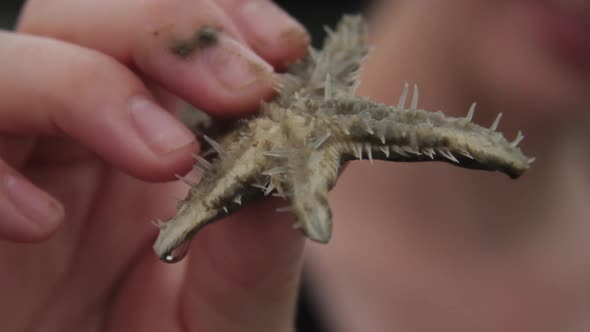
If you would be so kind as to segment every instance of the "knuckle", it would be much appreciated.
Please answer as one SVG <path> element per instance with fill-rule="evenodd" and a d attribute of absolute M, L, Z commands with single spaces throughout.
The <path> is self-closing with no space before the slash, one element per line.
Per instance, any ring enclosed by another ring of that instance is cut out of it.
<path fill-rule="evenodd" d="M 99 52 L 82 48 L 77 48 L 70 51 L 65 60 L 65 67 L 61 68 L 60 82 L 53 87 L 48 87 L 53 105 L 50 120 L 54 125 L 56 131 L 61 132 L 66 127 L 71 128 L 72 121 L 76 121 L 84 114 L 88 115 L 100 109 L 120 109 L 119 105 L 132 95 L 145 91 L 144 85 L 135 75 L 122 64 L 118 62 L 113 58 Z"/>
<path fill-rule="evenodd" d="M 141 2 L 141 6 L 139 8 L 138 17 L 142 19 L 145 22 L 159 24 L 166 22 L 177 21 L 178 16 L 187 12 L 190 7 L 193 15 L 198 15 L 199 11 L 194 9 L 202 9 L 208 7 L 207 5 L 210 4 L 210 0 L 196 0 L 192 1 L 180 0 L 150 0 Z"/>

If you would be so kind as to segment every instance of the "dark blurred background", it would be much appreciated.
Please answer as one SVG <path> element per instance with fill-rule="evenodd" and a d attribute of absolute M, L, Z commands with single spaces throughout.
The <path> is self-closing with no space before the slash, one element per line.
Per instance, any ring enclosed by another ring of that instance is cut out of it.
<path fill-rule="evenodd" d="M 289 0 L 274 1 L 289 12 L 307 27 L 313 37 L 314 45 L 318 46 L 324 36 L 323 25 L 333 26 L 343 13 L 356 13 L 363 10 L 370 1 L 366 0 Z M 12 0 L 0 0 L 0 29 L 12 29 L 15 25 L 18 13 L 22 5 L 26 1 Z"/>
<path fill-rule="evenodd" d="M 21 6 L 24 1 L 6 0 L 2 0 L 0 3 L 0 29 L 12 29 L 16 21 L 16 18 Z"/>

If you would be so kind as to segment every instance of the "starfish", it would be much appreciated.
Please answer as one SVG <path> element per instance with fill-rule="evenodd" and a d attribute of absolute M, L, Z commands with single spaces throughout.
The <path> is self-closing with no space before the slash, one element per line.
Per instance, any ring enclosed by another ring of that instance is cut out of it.
<path fill-rule="evenodd" d="M 521 132 L 511 143 L 496 131 L 502 114 L 487 128 L 472 123 L 475 107 L 474 103 L 465 117 L 457 118 L 448 117 L 440 112 L 430 112 L 418 108 L 418 90 L 415 86 L 411 97 L 407 83 L 397 105 L 391 106 L 377 103 L 355 95 L 360 65 L 369 50 L 366 44 L 366 26 L 361 16 L 345 16 L 334 31 L 329 29 L 322 51 L 311 49 L 306 57 L 289 67 L 287 72 L 279 76 L 276 96 L 268 102 L 262 102 L 257 116 L 244 120 L 217 140 L 204 136 L 214 154 L 213 158 L 195 157 L 202 172 L 201 181 L 196 183 L 187 182 L 191 187 L 186 198 L 178 202 L 176 216 L 166 222 L 156 221 L 160 231 L 153 248 L 162 261 L 171 263 L 182 259 L 193 236 L 206 225 L 237 210 L 249 201 L 261 196 L 272 194 L 290 200 L 290 207 L 280 210 L 293 212 L 297 221 L 293 228 L 301 230 L 309 239 L 326 244 L 331 238 L 332 221 L 327 194 L 334 186 L 344 163 L 349 160 L 358 159 L 412 162 L 427 161 L 444 161 L 459 167 L 503 172 L 512 178 L 517 178 L 528 169 L 533 159 L 525 156 L 517 146 L 523 138 Z"/>

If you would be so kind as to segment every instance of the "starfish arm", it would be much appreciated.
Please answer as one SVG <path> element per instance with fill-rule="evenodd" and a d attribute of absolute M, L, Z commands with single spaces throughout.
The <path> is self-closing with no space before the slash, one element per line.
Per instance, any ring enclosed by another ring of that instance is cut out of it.
<path fill-rule="evenodd" d="M 308 55 L 299 62 L 290 66 L 287 73 L 279 76 L 277 85 L 279 93 L 278 103 L 284 108 L 301 98 L 312 99 L 334 98 L 354 95 L 359 81 L 358 76 L 361 64 L 368 52 L 366 23 L 360 15 L 349 15 L 343 17 L 334 31 L 326 27 L 327 37 L 321 52 L 310 48 Z"/>
<path fill-rule="evenodd" d="M 347 15 L 342 18 L 336 27 L 335 32 L 326 27 L 327 37 L 324 43 L 321 53 L 317 55 L 316 65 L 309 81 L 323 84 L 329 75 L 332 84 L 338 84 L 333 88 L 336 90 L 347 87 L 352 88 L 358 80 L 358 73 L 362 62 L 368 53 L 367 38 L 367 27 L 361 15 Z"/>
<path fill-rule="evenodd" d="M 295 214 L 297 221 L 295 228 L 299 228 L 309 239 L 322 243 L 326 243 L 330 240 L 332 228 L 331 212 L 328 201 L 328 193 L 336 183 L 340 167 L 340 157 L 337 150 L 327 141 L 320 147 L 313 143 L 306 147 L 291 154 L 289 158 L 289 175 L 286 186 L 290 191 L 289 195 L 291 202 L 291 211 Z"/>
<path fill-rule="evenodd" d="M 265 152 L 271 149 L 272 142 L 277 141 L 273 136 L 280 136 L 280 131 L 277 125 L 266 118 L 260 118 L 250 122 L 246 127 L 228 134 L 231 138 L 242 137 L 233 145 L 225 145 L 231 140 L 222 140 L 218 148 L 225 149 L 220 156 L 209 165 L 207 161 L 198 157 L 203 165 L 204 170 L 200 182 L 190 188 L 188 195 L 184 200 L 179 201 L 176 214 L 172 219 L 158 224 L 160 231 L 157 239 L 153 247 L 156 253 L 163 261 L 174 262 L 182 258 L 183 253 L 174 253 L 193 237 L 204 226 L 240 208 L 243 203 L 254 198 L 262 193 L 259 188 L 255 188 L 264 177 L 263 172 L 273 165 L 272 161 L 266 156 Z"/>
<path fill-rule="evenodd" d="M 512 142 L 507 141 L 502 134 L 496 131 L 498 125 L 497 121 L 488 129 L 471 122 L 473 110 L 464 118 L 447 117 L 441 112 L 431 112 L 414 108 L 384 105 L 360 98 L 351 98 L 338 100 L 317 102 L 313 107 L 317 108 L 318 120 L 324 123 L 324 127 L 330 127 L 340 145 L 344 160 L 359 159 L 366 155 L 368 159 L 377 159 L 410 162 L 438 160 L 448 162 L 459 167 L 503 172 L 513 178 L 517 178 L 528 169 L 533 159 L 524 155 L 517 145 L 523 139 L 521 134 Z"/>

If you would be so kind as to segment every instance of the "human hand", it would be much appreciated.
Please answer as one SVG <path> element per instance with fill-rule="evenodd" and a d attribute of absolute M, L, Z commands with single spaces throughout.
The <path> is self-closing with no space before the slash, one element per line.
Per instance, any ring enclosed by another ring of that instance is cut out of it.
<path fill-rule="evenodd" d="M 287 223 L 272 221 L 273 209 L 261 208 L 273 202 L 257 202 L 225 221 L 210 226 L 197 237 L 191 255 L 175 266 L 160 263 L 150 247 L 157 231 L 148 221 L 173 214 L 174 199 L 187 190 L 174 182 L 150 183 L 146 180 L 164 181 L 191 168 L 191 153 L 199 150 L 193 135 L 158 104 L 174 105 L 173 94 L 217 116 L 239 116 L 253 109 L 260 99 L 271 95 L 271 69 L 304 54 L 309 38 L 300 26 L 267 1 L 259 1 L 67 1 L 29 1 L 19 23 L 20 31 L 45 37 L 0 32 L 1 57 L 0 78 L 0 159 L 0 259 L 5 271 L 0 275 L 3 291 L 0 301 L 2 328 L 11 331 L 77 331 L 101 329 L 111 331 L 291 331 L 303 246 L 302 237 Z M 197 31 L 206 24 L 222 30 L 217 43 L 209 47 L 192 47 L 193 53 L 187 55 L 185 46 L 195 45 Z"/>

